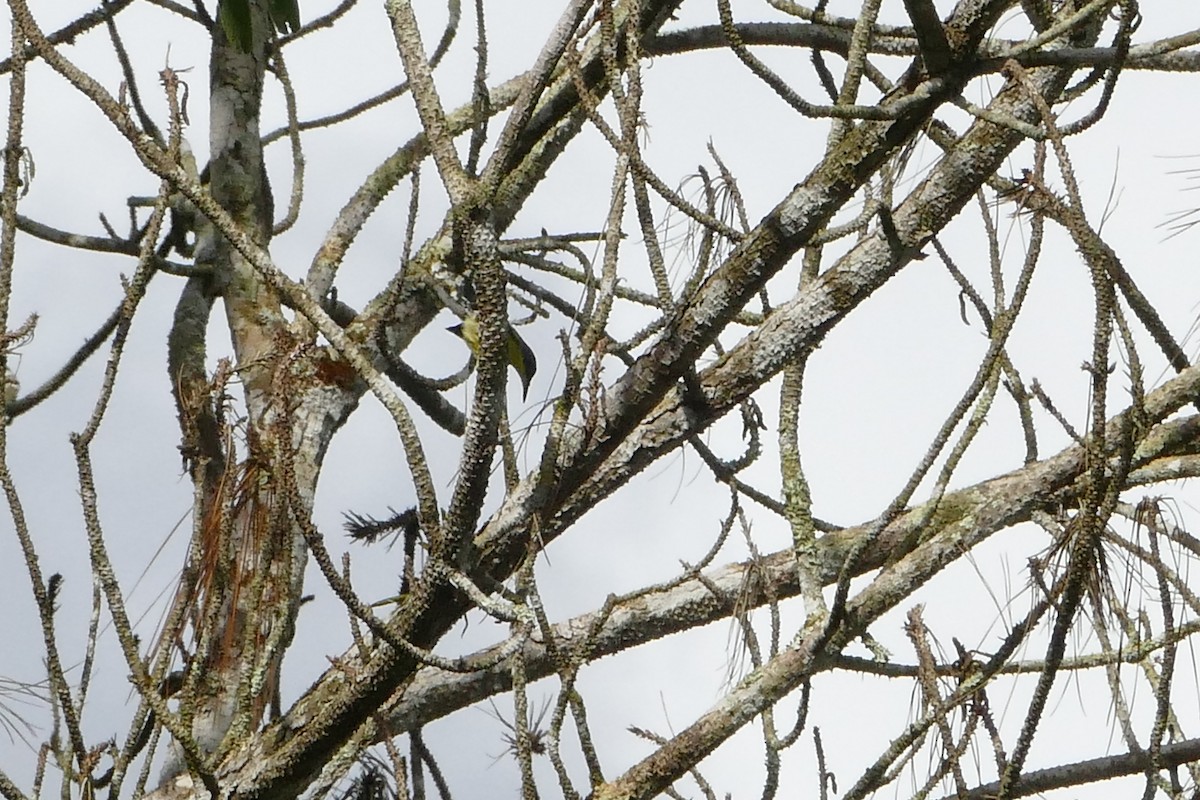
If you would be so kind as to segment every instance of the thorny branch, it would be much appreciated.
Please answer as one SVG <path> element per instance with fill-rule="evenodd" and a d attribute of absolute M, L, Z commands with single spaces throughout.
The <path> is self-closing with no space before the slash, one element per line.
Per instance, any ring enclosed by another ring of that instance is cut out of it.
<path fill-rule="evenodd" d="M 1145 792 L 1184 792 L 1175 767 L 1194 757 L 1194 732 L 1174 713 L 1184 655 L 1200 605 L 1187 586 L 1186 561 L 1200 554 L 1185 525 L 1169 522 L 1161 500 L 1132 505 L 1129 489 L 1200 474 L 1198 373 L 1151 293 L 1138 285 L 1134 254 L 1119 253 L 1093 221 L 1072 167 L 1070 142 L 1111 111 L 1127 70 L 1200 71 L 1195 31 L 1136 42 L 1143 12 L 1134 0 L 1075 2 L 964 0 L 943 20 L 927 0 L 905 0 L 906 25 L 885 24 L 887 4 L 864 1 L 856 17 L 770 0 L 794 24 L 734 19 L 735 5 L 717 2 L 718 25 L 668 24 L 682 4 L 668 0 L 571 0 L 536 54 L 522 53 L 527 71 L 489 86 L 489 68 L 508 41 L 485 0 L 476 0 L 473 59 L 467 92 L 454 92 L 442 59 L 451 51 L 463 10 L 452 0 L 433 51 L 426 51 L 424 8 L 402 0 L 387 3 L 397 56 L 386 90 L 317 118 L 301 117 L 308 90 L 290 71 L 301 48 L 287 48 L 348 21 L 351 1 L 285 35 L 271 31 L 272 7 L 246 0 L 257 50 L 243 55 L 280 85 L 286 125 L 262 137 L 255 126 L 248 151 L 288 136 L 292 174 L 289 208 L 277 223 L 270 186 L 240 209 L 243 197 L 211 169 L 188 168 L 177 74 L 168 68 L 165 140 L 127 47 L 129 3 L 107 3 L 51 34 L 42 33 L 24 0 L 11 0 L 10 114 L 4 165 L 0 320 L 7 320 L 18 231 L 72 249 L 138 260 L 120 307 L 41 387 L 22 396 L 4 366 L 25 338 L 6 332 L 0 372 L 6 372 L 6 424 L 76 383 L 69 380 L 111 336 L 112 345 L 92 415 L 73 441 L 90 563 L 141 703 L 122 748 L 87 741 L 84 697 L 96 697 L 92 660 L 98 599 L 85 664 L 75 685 L 59 653 L 55 578 L 44 579 L 8 460 L 8 428 L 0 426 L 0 476 L 37 605 L 56 726 L 49 750 L 66 783 L 118 793 L 127 770 L 145 753 L 140 795 L 160 732 L 167 730 L 195 788 L 163 784 L 162 796 L 292 797 L 312 785 L 328 793 L 356 762 L 351 797 L 423 796 L 426 776 L 447 797 L 457 777 L 445 771 L 421 730 L 464 706 L 514 692 L 507 734 L 527 798 L 540 790 L 536 759 L 548 758 L 563 797 L 677 796 L 688 775 L 702 794 L 716 797 L 699 764 L 746 725 L 761 721 L 765 767 L 760 794 L 772 798 L 789 778 L 784 749 L 800 747 L 812 725 L 822 797 L 836 787 L 831 753 L 811 719 L 816 674 L 843 672 L 911 680 L 923 699 L 915 719 L 896 726 L 892 743 L 845 775 L 846 797 L 863 797 L 922 769 L 922 796 L 945 783 L 957 796 L 1013 796 L 1079 782 L 1067 769 L 1024 772 L 1052 690 L 1065 675 L 1104 672 L 1127 754 L 1086 764 L 1089 776 L 1145 773 Z M 943 417 L 928 446 L 884 508 L 863 508 L 855 525 L 840 527 L 815 518 L 824 463 L 805 450 L 812 355 L 830 333 L 893 277 L 935 251 L 958 294 L 963 323 L 981 325 L 986 339 L 964 383 L 929 398 Z M 199 512 L 187 566 L 158 650 L 146 655 L 126 609 L 93 457 L 132 323 L 157 271 L 188 278 L 185 299 L 204 291 L 181 409 L 203 406 L 213 417 L 206 448 L 185 441 Z M 544 592 L 541 569 L 570 569 L 557 559 L 563 546 L 586 535 L 583 520 L 643 470 L 684 447 L 729 491 L 731 500 L 711 540 L 670 579 L 610 597 L 596 611 L 555 622 L 555 598 Z M 682 181 L 647 138 L 659 107 L 651 59 L 683 59 L 703 49 L 728 49 L 730 74 L 767 87 L 800 126 L 830 119 L 794 187 L 755 223 L 739 155 L 708 145 L 707 160 Z M 21 129 L 29 59 L 43 60 L 98 108 L 160 184 L 141 223 L 132 204 L 129 236 L 75 234 L 15 211 L 34 177 Z M 634 728 L 652 746 L 645 758 L 619 775 L 605 769 L 605 734 L 589 718 L 581 677 L 593 662 L 718 620 L 733 620 L 729 685 L 713 707 L 670 736 Z M 375 603 L 312 515 L 317 478 L 335 432 L 369 390 L 386 407 L 404 452 L 401 474 L 415 492 L 400 533 L 405 537 L 399 593 Z M 989 652 L 939 650 L 939 627 L 912 609 L 907 628 L 915 663 L 902 663 L 882 643 L 885 615 L 991 537 L 1034 521 L 1049 537 L 1048 550 L 1027 562 L 1031 604 L 993 636 Z M 272 256 L 271 236 L 295 233 L 312 191 L 303 191 L 316 128 L 334 128 L 401 97 L 411 97 L 420 125 L 361 182 L 324 234 L 303 282 L 293 279 Z M 1028 373 L 1013 335 L 1032 314 L 1025 299 L 1045 280 L 1046 234 L 1056 226 L 1072 239 L 1090 284 L 1091 346 L 1082 377 L 1088 387 L 1088 423 Z M 257 663 L 255 653 L 284 653 L 301 602 L 303 559 L 311 553 L 327 586 L 351 618 L 353 645 L 290 706 L 255 717 L 277 684 L 279 662 Z M 607 184 L 571 190 L 605 197 L 604 220 L 579 221 L 579 230 L 507 231 L 525 224 L 536 193 L 584 130 L 607 145 Z M 411 184 L 394 268 L 359 310 L 338 297 L 359 276 L 342 268 L 368 222 L 406 177 Z M 199 737 L 207 685 L 193 668 L 171 679 L 176 646 L 185 662 L 210 651 L 247 662 L 231 672 L 235 710 L 215 743 Z M 467 366 L 453 380 L 430 378 L 411 365 L 443 308 L 478 334 Z M 1006 426 L 1000 407 L 1015 405 L 1024 459 L 1011 473 L 961 486 L 960 470 L 989 428 Z M 57 47 L 104 23 L 125 82 L 115 96 Z M 513 415 L 505 385 L 530 338 L 546 405 L 533 424 Z M 438 651 L 455 625 L 481 612 L 511 625 L 494 645 L 451 658 Z M 201 533 L 228 544 L 235 520 L 252 497 L 260 529 L 271 532 L 254 558 L 204 550 Z M 997 720 L 987 705 L 1009 674 L 1036 673 L 1038 684 L 1017 728 Z M 238 359 L 207 375 L 207 311 L 219 297 L 234 309 L 226 318 Z M 216 58 L 243 57 L 230 51 L 224 14 L 236 7 L 156 4 L 217 39 Z M 221 604 L 189 611 L 197 586 L 229 579 L 229 605 L 251 617 L 236 635 L 219 635 Z M 1140 668 L 1154 712 L 1148 727 L 1131 710 L 1116 667 L 1129 662 Z M 1010 209 L 1030 236 L 1014 281 L 1004 253 L 998 208 Z M 973 201 L 983 246 L 969 251 L 945 235 L 948 226 Z M 409 400 L 455 438 L 453 472 Z M 537 680 L 556 676 L 545 730 L 529 699 Z M 768 46 L 812 53 L 812 77 L 769 55 Z M 715 436 L 734 407 L 741 411 L 741 443 Z M 1038 429 L 1042 408 L 1072 441 L 1047 457 L 1058 430 Z M 1005 40 L 1010 13 L 1024 14 L 1034 34 Z M 432 160 L 442 199 L 421 190 L 420 167 Z M 1007 178 L 1000 169 L 1032 142 L 1030 166 Z M 1164 360 L 1177 376 L 1148 386 L 1148 363 Z M 1127 589 L 1143 571 L 1153 587 L 1143 608 Z M 770 392 L 779 387 L 773 443 L 763 434 Z M 790 546 L 772 552 L 760 536 L 783 524 Z M 931 165 L 913 157 L 926 137 L 943 150 Z M 461 410 L 449 388 L 473 375 L 474 388 Z M 254 617 L 273 606 L 291 608 L 284 625 Z M 971 115 L 962 131 L 941 110 L 952 105 Z M 9 799 L 27 795 L 1 771 L 0 790 Z M 785 610 L 802 597 L 802 621 L 789 630 Z M 756 469 L 776 458 L 781 489 Z M 962 758 L 973 747 L 992 752 L 982 766 Z M 1094 639 L 1095 651 L 1068 653 L 1069 642 Z M 737 528 L 749 559 L 730 556 Z M 865 661 L 847 652 L 860 641 L 875 657 Z M 781 729 L 782 702 L 800 696 Z M 550 348 L 547 319 L 564 329 Z M 1138 351 L 1143 328 L 1158 351 Z M 182 645 L 184 628 L 195 627 L 191 653 Z M 1043 658 L 1021 655 L 1044 638 Z M 387 760 L 372 761 L 371 746 L 387 747 Z M 570 765 L 582 755 L 587 786 Z"/>

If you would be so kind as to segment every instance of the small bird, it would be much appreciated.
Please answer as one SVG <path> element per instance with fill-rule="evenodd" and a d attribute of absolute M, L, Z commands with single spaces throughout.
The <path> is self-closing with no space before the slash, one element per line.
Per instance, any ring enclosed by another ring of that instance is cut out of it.
<path fill-rule="evenodd" d="M 536 359 L 532 350 L 510 325 L 508 326 L 507 347 L 507 358 L 509 365 L 513 367 L 521 381 L 523 391 L 522 400 L 527 399 L 528 390 L 536 369 Z M 474 313 L 468 313 L 462 323 L 446 328 L 464 340 L 477 359 L 479 355 L 479 336 L 478 321 Z"/>

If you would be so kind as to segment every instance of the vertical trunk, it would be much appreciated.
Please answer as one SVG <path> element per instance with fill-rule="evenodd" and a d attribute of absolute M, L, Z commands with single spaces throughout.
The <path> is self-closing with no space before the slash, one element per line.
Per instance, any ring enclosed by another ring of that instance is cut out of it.
<path fill-rule="evenodd" d="M 290 339 L 277 297 L 227 241 L 202 222 L 197 233 L 197 265 L 207 268 L 207 277 L 192 280 L 180 299 L 170 346 L 172 375 L 177 394 L 186 455 L 192 456 L 192 476 L 197 485 L 194 534 L 198 541 L 179 596 L 190 605 L 191 641 L 183 693 L 184 706 L 195 710 L 189 725 L 203 754 L 214 754 L 256 728 L 276 694 L 282 653 L 291 637 L 303 576 L 304 542 L 295 530 L 281 480 L 280 455 L 295 460 L 295 494 L 306 517 L 311 508 L 319 460 L 334 426 L 319 425 L 317 437 L 303 433 L 297 418 L 323 419 L 322 415 L 294 415 L 301 392 L 292 363 L 302 350 Z M 214 26 L 210 81 L 210 192 L 258 245 L 268 246 L 273 220 L 273 202 L 263 162 L 259 118 L 271 33 L 265 0 L 250 0 L 250 42 L 232 42 L 221 25 Z M 245 426 L 232 427 L 221 409 L 224 381 L 207 379 L 204 336 L 215 299 L 222 299 L 236 360 L 233 370 L 243 389 L 246 414 Z M 163 780 L 183 770 L 182 760 L 174 756 L 164 768 Z"/>

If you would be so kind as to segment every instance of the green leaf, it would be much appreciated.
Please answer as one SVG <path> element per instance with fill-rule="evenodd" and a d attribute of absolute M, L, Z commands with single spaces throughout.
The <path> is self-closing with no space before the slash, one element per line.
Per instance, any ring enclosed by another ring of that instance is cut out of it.
<path fill-rule="evenodd" d="M 240 49 L 248 52 L 252 46 L 253 36 L 253 27 L 250 3 L 262 0 L 220 0 L 218 18 L 228 40 Z M 270 20 L 275 29 L 281 33 L 293 33 L 301 27 L 298 0 L 268 0 L 267 9 Z"/>
<path fill-rule="evenodd" d="M 252 18 L 249 4 L 251 0 L 221 0 L 218 11 L 218 18 L 228 40 L 242 50 L 248 52 L 251 47 L 253 35 Z"/>
<path fill-rule="evenodd" d="M 270 17 L 276 29 L 282 33 L 289 33 L 297 31 L 301 27 L 299 11 L 298 0 L 270 0 L 269 7 Z"/>

